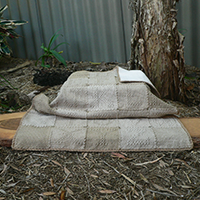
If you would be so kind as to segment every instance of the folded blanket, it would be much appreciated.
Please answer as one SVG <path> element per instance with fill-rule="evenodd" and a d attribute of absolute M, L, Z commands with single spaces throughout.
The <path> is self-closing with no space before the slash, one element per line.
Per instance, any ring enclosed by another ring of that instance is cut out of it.
<path fill-rule="evenodd" d="M 132 72 L 133 75 L 131 81 L 129 75 L 129 71 L 117 67 L 111 71 L 103 72 L 94 72 L 82 71 L 73 73 L 63 85 L 57 97 L 53 102 L 49 104 L 48 99 L 43 93 L 34 98 L 32 106 L 23 119 L 13 140 L 12 148 L 20 150 L 58 150 L 81 151 L 130 151 L 153 150 L 176 150 L 191 149 L 193 145 L 190 136 L 181 124 L 177 118 L 157 118 L 167 115 L 175 114 L 177 109 L 161 100 L 150 91 L 155 89 L 153 85 L 144 74 L 139 77 Z"/>
<path fill-rule="evenodd" d="M 154 86 L 142 71 L 139 71 L 144 75 L 140 79 L 133 76 L 132 82 L 126 83 L 122 83 L 118 74 L 121 70 L 118 66 L 114 70 L 105 72 L 94 72 L 82 71 L 73 73 L 67 81 L 63 85 L 57 98 L 49 105 L 48 98 L 43 94 L 36 96 L 33 101 L 34 109 L 42 113 L 43 113 L 72 118 L 95 119 L 106 119 L 127 118 L 150 117 L 159 117 L 177 113 L 177 109 L 161 100 L 151 92 L 149 85 L 154 89 Z M 139 70 L 135 70 L 137 75 Z M 124 70 L 128 73 L 130 71 Z"/>

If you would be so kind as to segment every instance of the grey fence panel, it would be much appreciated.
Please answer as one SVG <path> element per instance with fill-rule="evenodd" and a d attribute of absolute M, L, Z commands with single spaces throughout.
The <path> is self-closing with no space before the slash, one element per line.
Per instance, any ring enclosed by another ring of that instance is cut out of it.
<path fill-rule="evenodd" d="M 7 15 L 2 15 L 7 17 L 5 18 L 14 19 L 21 19 L 20 10 L 19 6 L 18 1 L 12 1 L 12 4 L 11 2 L 10 4 L 11 1 L 7 1 L 7 3 L 9 6 L 7 10 L 6 9 L 5 14 L 9 14 Z M 20 56 L 18 57 L 25 57 L 26 55 L 25 42 L 23 38 L 21 38 L 17 40 L 12 40 L 12 45 L 11 45 L 13 52 L 18 52 L 16 53 Z M 23 28 L 19 27 L 17 31 L 18 34 L 22 36 L 23 34 Z M 16 11 L 17 9 L 17 13 Z M 19 47 L 20 45 L 20 49 Z"/>
<path fill-rule="evenodd" d="M 200 6 L 200 1 L 198 0 L 183 0 L 178 3 L 177 7 L 178 11 L 178 17 L 177 15 L 178 21 L 178 26 L 181 33 L 185 36 L 185 40 L 184 44 L 185 48 L 185 56 L 186 64 L 194 65 L 200 68 L 200 59 L 199 61 L 200 53 L 200 12 L 199 14 Z"/>
<path fill-rule="evenodd" d="M 37 59 L 43 53 L 40 47 L 42 43 L 48 45 L 50 38 L 60 29 L 59 33 L 61 34 L 55 42 L 54 46 L 62 42 L 66 42 L 70 45 L 63 45 L 58 48 L 59 51 L 63 50 L 63 55 L 66 60 L 77 61 L 91 61 L 95 62 L 108 61 L 127 62 L 130 57 L 130 44 L 132 20 L 133 11 L 128 8 L 129 0 L 0 0 L 0 7 L 8 4 L 9 8 L 4 14 L 4 17 L 10 19 L 21 19 L 26 20 L 30 23 L 17 28 L 16 31 L 23 37 L 9 42 L 13 50 L 14 56 L 32 59 Z M 200 14 L 198 11 L 200 8 L 200 0 L 182 0 L 177 4 L 178 14 L 179 29 L 185 36 L 185 55 L 186 63 L 200 67 L 200 60 L 198 59 L 200 56 L 200 28 L 199 24 L 200 20 Z"/>
<path fill-rule="evenodd" d="M 131 42 L 132 23 L 133 17 L 133 12 L 131 8 L 129 8 L 129 1 L 122 1 L 124 0 L 120 1 L 122 2 L 123 21 L 124 25 L 124 34 L 125 46 L 126 56 L 126 60 L 127 62 L 130 58 L 131 54 L 131 50 L 130 46 Z"/>
<path fill-rule="evenodd" d="M 131 21 L 127 22 L 124 20 L 132 18 L 123 16 L 131 13 L 128 7 L 129 0 L 100 0 L 96 1 L 92 0 L 58 0 L 60 1 L 50 0 L 0 0 L 0 6 L 7 4 L 9 5 L 9 12 L 5 11 L 4 18 L 23 19 L 29 21 L 29 23 L 16 29 L 19 34 L 23 36 L 17 40 L 10 42 L 12 48 L 15 56 L 36 59 L 43 53 L 40 47 L 43 41 L 45 45 L 48 45 L 49 41 L 53 34 L 61 28 L 63 28 L 58 32 L 64 35 L 56 40 L 55 45 L 56 45 L 62 42 L 68 42 L 70 45 L 63 45 L 58 48 L 58 50 L 64 50 L 63 56 L 68 60 L 77 61 L 93 61 L 97 62 L 106 61 L 111 61 L 126 62 L 128 53 L 130 50 Z M 129 27 L 124 27 L 129 24 Z"/>
<path fill-rule="evenodd" d="M 28 25 L 24 25 L 22 29 L 21 27 L 22 32 L 20 33 L 22 37 L 24 51 L 20 52 L 20 55 L 23 56 L 22 52 L 26 51 L 25 52 L 26 59 L 27 58 L 34 58 L 36 54 L 35 43 L 34 39 L 35 39 L 34 35 L 33 34 L 32 27 L 30 26 L 34 25 L 31 23 L 32 18 L 30 15 L 32 8 L 33 7 L 30 7 L 29 1 L 23 0 L 18 0 L 18 7 L 20 15 L 20 19 L 25 19 L 29 23 Z M 19 50 L 18 46 L 20 42 L 20 40 L 16 40 L 17 44 L 17 47 L 18 51 L 19 51 L 23 50 L 23 48 L 20 48 Z M 19 19 L 17 18 L 12 18 L 15 19 Z M 21 6 L 22 4 L 23 6 L 23 7 Z M 12 11 L 13 13 L 15 12 L 13 11 Z"/>
<path fill-rule="evenodd" d="M 30 35 L 28 36 L 31 41 L 32 41 L 32 44 L 28 46 L 28 48 L 27 52 L 28 56 L 27 58 L 34 59 L 38 59 L 41 54 L 41 49 L 40 47 L 42 42 L 42 33 L 40 27 L 38 14 L 37 5 L 35 2 L 35 0 L 31 0 L 33 1 L 28 1 L 29 9 L 29 19 L 26 19 L 26 16 L 23 17 L 23 19 L 28 21 L 28 24 L 24 25 L 23 28 L 27 28 L 29 31 Z"/>
<path fill-rule="evenodd" d="M 42 32 L 42 39 L 45 45 L 47 45 L 48 44 L 50 39 L 54 32 L 53 30 L 52 15 L 50 7 L 50 1 L 48 0 L 37 0 L 37 4 L 39 16 L 40 22 L 39 20 L 41 30 Z"/>

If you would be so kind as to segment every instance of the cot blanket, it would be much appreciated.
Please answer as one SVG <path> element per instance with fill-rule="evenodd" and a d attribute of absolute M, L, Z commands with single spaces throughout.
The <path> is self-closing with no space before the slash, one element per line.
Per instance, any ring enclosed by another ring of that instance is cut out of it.
<path fill-rule="evenodd" d="M 141 74 L 141 78 L 138 78 L 138 74 L 143 72 L 132 73 L 131 79 L 129 72 L 131 72 L 116 66 L 113 70 L 105 72 L 94 72 L 82 71 L 73 73 L 63 85 L 57 97 L 49 105 L 49 99 L 43 94 L 38 95 L 33 99 L 32 106 L 22 120 L 13 141 L 12 145 L 13 149 L 20 150 L 42 150 L 46 151 L 51 150 L 86 151 L 140 151 L 171 150 L 187 150 L 193 147 L 192 141 L 190 135 L 177 118 L 173 117 L 163 118 L 163 116 L 177 114 L 177 109 L 163 101 L 151 92 L 157 92 L 155 88 L 145 75 Z M 126 72 L 128 78 L 126 82 Z"/>

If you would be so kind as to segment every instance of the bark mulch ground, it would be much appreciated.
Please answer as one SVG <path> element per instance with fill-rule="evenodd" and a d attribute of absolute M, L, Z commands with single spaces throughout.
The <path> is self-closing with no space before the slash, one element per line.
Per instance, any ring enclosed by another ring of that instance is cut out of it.
<path fill-rule="evenodd" d="M 139 152 L 125 153 L 121 152 L 103 153 L 81 153 L 61 151 L 40 152 L 22 151 L 14 151 L 10 148 L 0 147 L 0 199 L 27 200 L 25 199 L 52 200 L 77 200 L 90 199 L 92 200 L 117 199 L 129 200 L 136 199 L 147 200 L 151 199 L 155 200 L 164 199 L 200 199 L 200 149 L 194 149 L 190 151 L 170 152 Z M 29 108 L 31 102 L 27 99 L 27 95 L 34 91 L 43 92 L 52 100 L 55 98 L 61 85 L 49 86 L 34 84 L 34 74 L 42 74 L 37 70 L 45 70 L 38 66 L 34 66 L 34 61 L 29 61 L 21 59 L 14 59 L 14 60 L 0 65 L 0 73 L 9 83 L 0 84 L 0 104 L 6 103 L 10 93 L 15 92 L 16 100 L 13 105 L 5 106 L 1 106 L 1 113 L 25 111 Z M 200 87 L 200 70 L 194 67 L 186 66 L 186 77 L 187 95 L 189 99 L 188 105 L 176 102 L 165 100 L 178 107 L 181 117 L 199 117 L 200 113 L 200 109 L 199 105 L 200 101 L 199 91 Z M 91 71 L 102 71 L 111 69 L 117 65 L 127 68 L 127 64 L 111 63 L 94 63 L 84 62 L 76 63 L 68 62 L 68 69 L 58 65 L 56 71 L 62 70 L 66 70 L 69 74 L 74 71 L 85 69 Z"/>

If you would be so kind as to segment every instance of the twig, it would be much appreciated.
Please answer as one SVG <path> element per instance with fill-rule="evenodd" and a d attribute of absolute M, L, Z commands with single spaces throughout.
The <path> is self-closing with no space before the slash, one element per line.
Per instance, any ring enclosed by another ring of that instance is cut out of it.
<path fill-rule="evenodd" d="M 75 200 L 76 200 L 71 194 L 70 196 L 71 198 Z"/>
<path fill-rule="evenodd" d="M 6 170 L 8 166 L 4 163 L 4 165 L 3 169 L 0 173 L 1 176 Z"/>
<path fill-rule="evenodd" d="M 88 186 L 88 190 L 89 196 L 91 196 L 90 189 L 90 184 L 85 172 L 87 171 L 80 165 L 80 166 L 84 172 L 84 175 L 86 179 Z M 78 161 L 82 164 L 80 159 L 78 155 L 77 153 L 77 155 Z"/>
<path fill-rule="evenodd" d="M 179 159 L 174 159 L 179 162 L 180 162 L 189 168 L 193 170 L 197 170 L 196 169 L 190 166 L 186 163 L 186 161 Z"/>
<path fill-rule="evenodd" d="M 13 68 L 6 70 L 1 71 L 1 74 L 6 73 L 11 73 L 16 71 L 27 66 L 31 64 L 31 63 L 32 62 L 28 61 L 23 62 L 25 63 L 19 64 L 14 68 Z"/>
<path fill-rule="evenodd" d="M 188 175 L 185 171 L 183 171 L 187 178 L 190 184 L 192 183 Z"/>
<path fill-rule="evenodd" d="M 110 167 L 117 173 L 124 177 L 125 179 L 131 183 L 140 190 L 142 189 L 141 186 L 137 185 L 136 182 L 135 182 L 131 179 L 125 175 L 121 173 L 116 169 L 105 161 L 103 162 Z"/>
<path fill-rule="evenodd" d="M 65 178 L 60 185 L 57 190 L 58 192 L 60 189 L 63 185 L 63 184 L 67 179 L 69 175 L 68 173 Z"/>
<path fill-rule="evenodd" d="M 88 179 L 85 173 L 85 171 L 83 167 L 81 166 L 80 166 L 84 172 L 84 175 L 86 179 L 88 186 L 88 192 L 91 197 L 90 192 L 90 184 Z"/>
<path fill-rule="evenodd" d="M 145 198 L 143 192 L 141 190 L 141 193 L 143 200 L 145 200 Z"/>
<path fill-rule="evenodd" d="M 164 156 L 161 157 L 155 160 L 142 163 L 135 163 L 137 164 L 133 163 L 135 164 L 133 165 L 140 166 L 148 164 L 152 164 L 158 161 L 164 157 Z"/>
<path fill-rule="evenodd" d="M 103 162 L 110 167 L 117 173 L 121 175 L 121 173 L 116 169 L 105 161 Z"/>
<path fill-rule="evenodd" d="M 183 198 L 184 196 L 185 195 L 178 196 L 180 195 L 175 195 L 168 193 L 156 191 L 152 190 L 147 188 L 146 190 L 151 192 L 154 193 L 155 193 L 167 196 L 172 196 L 179 197 Z"/>
<path fill-rule="evenodd" d="M 123 194 L 125 198 L 125 200 L 128 200 L 128 197 L 127 199 L 126 194 Z"/>

